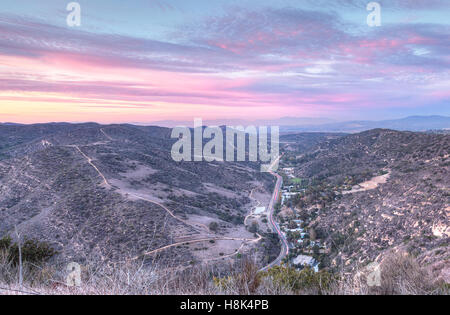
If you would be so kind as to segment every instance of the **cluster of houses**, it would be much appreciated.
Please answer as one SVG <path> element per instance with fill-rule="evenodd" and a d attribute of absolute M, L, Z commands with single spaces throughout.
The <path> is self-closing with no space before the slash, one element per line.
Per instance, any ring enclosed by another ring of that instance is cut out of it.
<path fill-rule="evenodd" d="M 305 230 L 303 222 L 294 211 L 293 216 L 286 218 L 284 222 L 280 224 L 281 231 L 289 242 L 290 253 L 298 253 L 299 255 L 290 256 L 290 263 L 294 266 L 300 268 L 308 266 L 317 272 L 319 269 L 319 263 L 313 257 L 305 254 L 313 254 L 315 247 L 322 253 L 326 251 L 325 246 L 318 240 L 314 239 L 312 240 L 309 233 Z M 283 185 L 281 193 L 281 207 L 286 207 L 287 202 L 296 195 L 302 192 L 302 189 L 299 190 L 295 185 Z"/>
<path fill-rule="evenodd" d="M 296 191 L 294 191 L 294 187 L 292 184 L 291 186 L 283 187 L 282 191 L 281 192 L 281 199 L 282 197 L 281 204 L 283 205 L 289 200 L 300 192 Z"/>
<path fill-rule="evenodd" d="M 320 246 L 320 242 L 310 240 L 310 235 L 305 230 L 302 226 L 303 221 L 299 219 L 295 219 L 291 220 L 288 220 L 280 225 L 281 231 L 285 236 L 289 243 L 289 248 L 291 252 L 302 252 L 302 254 L 298 255 L 291 260 L 291 264 L 297 267 L 302 268 L 308 266 L 314 269 L 317 273 L 319 270 L 319 263 L 311 256 L 304 255 L 306 249 L 312 253 L 312 248 L 315 246 Z M 296 227 L 292 228 L 292 222 L 296 223 Z M 307 246 L 304 245 L 308 242 Z"/>
<path fill-rule="evenodd" d="M 287 168 L 282 168 L 283 172 L 287 175 L 288 178 L 295 178 L 294 172 L 294 168 L 293 167 L 289 167 Z"/>
<path fill-rule="evenodd" d="M 282 201 L 281 200 L 282 204 L 283 205 L 292 198 L 300 193 L 304 192 L 307 190 L 305 189 L 297 187 L 300 185 L 285 185 L 287 186 L 283 186 L 281 191 Z"/>

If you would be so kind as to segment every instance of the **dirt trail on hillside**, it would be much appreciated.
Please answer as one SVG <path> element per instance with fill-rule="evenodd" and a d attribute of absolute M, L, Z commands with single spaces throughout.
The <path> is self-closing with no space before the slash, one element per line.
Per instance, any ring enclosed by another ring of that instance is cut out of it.
<path fill-rule="evenodd" d="M 137 199 L 152 203 L 164 209 L 171 217 L 180 222 L 193 228 L 199 233 L 196 238 L 190 235 L 187 235 L 190 239 L 164 246 L 163 247 L 146 252 L 132 259 L 135 260 L 141 257 L 157 253 L 165 250 L 171 248 L 185 244 L 190 244 L 202 242 L 216 241 L 220 240 L 239 241 L 243 242 L 237 251 L 228 255 L 204 260 L 204 262 L 215 260 L 223 258 L 231 257 L 239 253 L 244 246 L 249 243 L 254 243 L 258 242 L 262 239 L 261 235 L 257 234 L 257 238 L 252 239 L 248 238 L 230 237 L 220 237 L 211 235 L 208 227 L 201 223 L 194 222 L 192 223 L 176 216 L 170 209 L 160 202 L 150 199 L 141 195 L 137 192 L 134 192 L 120 188 L 114 187 L 126 195 L 128 195 Z M 96 171 L 102 179 L 104 185 L 108 188 L 113 188 L 104 175 L 93 162 L 93 159 L 83 152 L 78 145 L 68 145 L 68 147 L 75 148 L 87 161 Z M 115 140 L 107 134 L 103 129 L 100 129 L 101 132 L 110 142 Z M 261 187 L 255 187 L 250 193 L 250 198 L 254 190 Z"/>

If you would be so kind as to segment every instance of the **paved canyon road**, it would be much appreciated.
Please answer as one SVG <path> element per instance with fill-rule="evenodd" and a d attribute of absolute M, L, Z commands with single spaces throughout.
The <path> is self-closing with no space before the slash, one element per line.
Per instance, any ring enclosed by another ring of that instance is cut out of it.
<path fill-rule="evenodd" d="M 271 268 L 282 263 L 283 258 L 287 256 L 289 252 L 289 246 L 286 238 L 283 234 L 278 224 L 274 219 L 274 207 L 278 199 L 282 184 L 283 180 L 280 175 L 271 170 L 270 173 L 277 178 L 277 180 L 273 194 L 269 204 L 269 224 L 273 232 L 277 234 L 281 240 L 282 246 L 280 253 L 276 259 L 272 262 L 266 266 L 260 269 L 260 271 L 266 271 Z M 273 163 L 278 162 L 282 155 Z M 273 169 L 273 166 L 270 168 Z"/>

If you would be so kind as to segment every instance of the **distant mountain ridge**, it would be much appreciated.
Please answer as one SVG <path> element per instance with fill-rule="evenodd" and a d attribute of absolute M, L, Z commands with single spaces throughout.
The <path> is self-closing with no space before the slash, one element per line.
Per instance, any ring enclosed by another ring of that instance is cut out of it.
<path fill-rule="evenodd" d="M 329 132 L 356 133 L 378 128 L 383 129 L 388 129 L 400 131 L 417 131 L 441 130 L 450 129 L 450 116 L 433 115 L 431 116 L 411 116 L 399 119 L 382 120 L 378 121 L 364 120 L 358 120 L 338 122 L 328 118 L 294 117 L 283 117 L 278 119 L 262 120 L 228 119 L 204 120 L 202 124 L 206 126 L 221 125 L 235 126 L 240 125 L 247 126 L 251 125 L 260 126 L 279 126 L 281 132 L 287 133 L 304 132 Z M 154 125 L 169 127 L 182 126 L 192 126 L 194 121 L 184 121 L 167 120 L 150 123 Z"/>
<path fill-rule="evenodd" d="M 400 119 L 376 121 L 353 121 L 325 124 L 313 126 L 312 125 L 306 126 L 286 126 L 280 127 L 280 130 L 287 132 L 338 132 L 355 133 L 379 128 L 384 129 L 388 129 L 400 131 L 423 131 L 449 129 L 450 127 L 450 117 L 446 116 L 440 116 L 436 115 L 434 116 L 412 116 Z"/>
<path fill-rule="evenodd" d="M 282 117 L 282 118 L 266 120 L 266 119 L 251 120 L 245 119 L 220 119 L 208 120 L 206 119 L 202 121 L 203 125 L 208 126 L 240 126 L 238 125 L 247 126 L 251 125 L 258 126 L 282 126 L 305 125 L 320 125 L 334 123 L 337 121 L 327 118 L 298 117 Z M 185 126 L 192 127 L 194 122 L 193 120 L 188 121 L 166 120 L 156 121 L 149 124 L 152 125 L 156 125 L 166 127 Z"/>
<path fill-rule="evenodd" d="M 257 126 L 279 126 L 281 132 L 287 133 L 304 132 L 327 132 L 356 133 L 374 129 L 388 129 L 400 131 L 414 131 L 419 132 L 435 130 L 450 130 L 450 116 L 433 115 L 431 116 L 411 116 L 399 119 L 383 120 L 378 121 L 362 120 L 358 120 L 338 122 L 328 118 L 294 117 L 284 117 L 277 119 L 264 120 L 228 119 L 205 120 L 201 121 L 204 126 L 248 126 L 252 125 Z M 138 126 L 152 126 L 169 127 L 184 126 L 193 127 L 194 120 L 188 121 L 164 120 L 147 123 L 129 123 Z M 4 126 L 21 126 L 25 124 L 6 122 L 0 124 Z M 46 125 L 67 125 L 70 123 L 60 123 L 54 122 Z M 96 123 L 88 122 L 84 124 L 94 124 Z M 37 125 L 45 125 L 43 124 L 34 124 Z"/>

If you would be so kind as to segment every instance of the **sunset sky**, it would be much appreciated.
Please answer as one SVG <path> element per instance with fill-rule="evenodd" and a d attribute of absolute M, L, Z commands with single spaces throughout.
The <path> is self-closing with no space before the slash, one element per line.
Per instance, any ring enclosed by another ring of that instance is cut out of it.
<path fill-rule="evenodd" d="M 372 120 L 398 118 L 413 115 L 450 115 L 450 0 L 394 0 L 378 1 L 381 5 L 382 23 L 381 27 L 369 27 L 366 22 L 368 0 L 270 0 L 80 0 L 82 27 L 69 27 L 66 23 L 68 0 L 14 0 L 0 2 L 0 121 L 28 123 L 56 121 L 80 122 L 84 121 L 146 123 L 164 120 L 190 120 L 197 116 L 206 119 L 272 119 L 282 117 L 325 117 L 337 120 L 367 119 Z"/>

